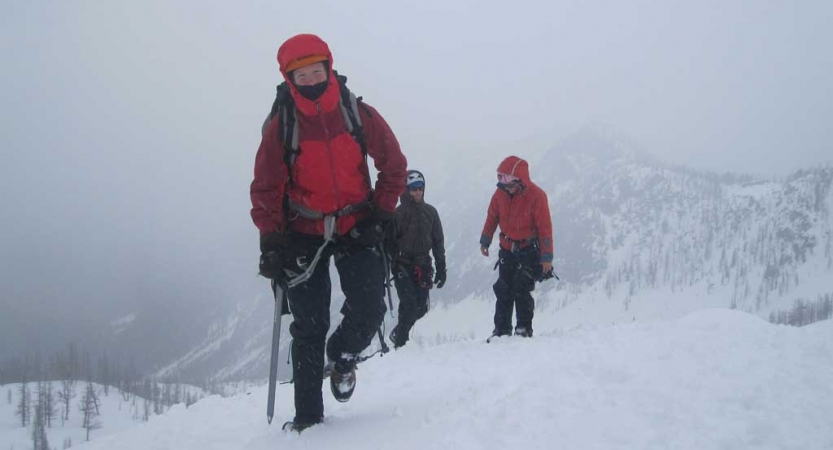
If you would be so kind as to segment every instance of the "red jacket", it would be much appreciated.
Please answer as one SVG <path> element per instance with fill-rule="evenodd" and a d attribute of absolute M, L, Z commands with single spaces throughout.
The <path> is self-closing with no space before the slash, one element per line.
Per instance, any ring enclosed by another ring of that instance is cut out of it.
<path fill-rule="evenodd" d="M 278 61 L 296 106 L 296 117 L 299 127 L 299 153 L 292 165 L 291 183 L 284 157 L 283 139 L 280 130 L 282 120 L 276 115 L 267 126 L 256 157 L 253 180 L 250 190 L 252 205 L 251 216 L 261 235 L 274 231 L 292 230 L 308 234 L 323 235 L 323 220 L 300 218 L 296 212 L 286 210 L 285 197 L 302 207 L 327 214 L 360 203 L 368 198 L 371 192 L 367 170 L 361 148 L 347 130 L 339 105 L 339 86 L 332 69 L 333 58 L 326 43 L 315 35 L 297 35 L 282 45 L 278 53 Z M 405 188 L 407 162 L 391 129 L 379 113 L 366 103 L 359 108 L 364 131 L 367 153 L 373 160 L 378 173 L 373 200 L 374 207 L 393 213 L 399 196 Z M 329 81 L 326 91 L 314 102 L 300 95 L 284 69 L 291 61 L 311 55 L 326 55 L 328 59 Z M 343 235 L 370 213 L 366 208 L 355 213 L 337 218 L 337 233 Z"/>
<path fill-rule="evenodd" d="M 480 244 L 487 247 L 491 244 L 495 230 L 500 224 L 500 247 L 507 250 L 511 250 L 513 241 L 523 247 L 527 245 L 530 239 L 537 238 L 539 245 L 540 262 L 551 262 L 553 258 L 552 227 L 547 194 L 532 182 L 529 175 L 528 163 L 524 160 L 515 156 L 509 156 L 501 162 L 497 169 L 498 173 L 510 174 L 519 178 L 523 184 L 522 190 L 514 195 L 510 195 L 502 189 L 497 189 L 492 197 L 483 229 Z"/>

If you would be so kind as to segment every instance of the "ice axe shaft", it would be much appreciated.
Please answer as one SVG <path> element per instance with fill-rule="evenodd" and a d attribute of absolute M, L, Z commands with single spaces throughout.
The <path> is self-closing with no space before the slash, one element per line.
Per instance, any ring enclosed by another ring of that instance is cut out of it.
<path fill-rule="evenodd" d="M 275 313 L 273 321 L 273 328 L 271 349 L 270 368 L 267 408 L 267 420 L 270 425 L 274 415 L 275 401 L 275 393 L 277 381 L 277 372 L 279 355 L 281 320 L 283 313 L 283 305 L 287 295 L 285 286 L 281 286 L 276 279 L 271 282 L 275 303 Z"/>

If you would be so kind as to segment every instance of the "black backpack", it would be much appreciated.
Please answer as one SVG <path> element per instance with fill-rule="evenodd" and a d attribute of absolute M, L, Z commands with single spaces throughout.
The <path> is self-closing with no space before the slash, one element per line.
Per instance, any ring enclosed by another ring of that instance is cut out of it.
<path fill-rule="evenodd" d="M 300 150 L 298 140 L 298 126 L 295 115 L 296 109 L 287 82 L 282 82 L 276 89 L 276 97 L 269 114 L 262 127 L 262 134 L 265 134 L 267 127 L 277 113 L 280 117 L 286 166 L 291 168 Z M 334 72 L 340 89 L 340 100 L 339 105 L 347 130 L 360 147 L 367 168 L 367 151 L 363 127 L 359 110 L 363 97 L 356 97 L 346 86 L 347 77 Z M 366 113 L 371 114 L 366 106 L 362 108 Z M 368 185 L 372 188 L 372 184 L 368 178 Z"/>

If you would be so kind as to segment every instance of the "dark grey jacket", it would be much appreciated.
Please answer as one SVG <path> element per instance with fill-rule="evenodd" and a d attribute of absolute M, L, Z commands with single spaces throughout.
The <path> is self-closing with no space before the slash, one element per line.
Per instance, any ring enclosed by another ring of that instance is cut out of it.
<path fill-rule="evenodd" d="M 410 195 L 406 192 L 400 198 L 400 204 L 395 211 L 395 240 L 398 253 L 396 257 L 397 261 L 423 264 L 430 261 L 429 251 L 433 253 L 436 264 L 437 272 L 446 271 L 446 265 L 443 229 L 437 210 L 426 202 L 418 203 L 414 202 Z"/>

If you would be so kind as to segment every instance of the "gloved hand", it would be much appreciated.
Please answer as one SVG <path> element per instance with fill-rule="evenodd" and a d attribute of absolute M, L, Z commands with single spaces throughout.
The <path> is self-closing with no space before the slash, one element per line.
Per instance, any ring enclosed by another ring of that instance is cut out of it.
<path fill-rule="evenodd" d="M 553 267 L 551 262 L 542 262 L 539 267 L 538 274 L 536 281 L 541 282 L 553 278 L 557 278 L 554 272 Z"/>
<path fill-rule="evenodd" d="M 375 209 L 371 216 L 351 229 L 350 234 L 354 244 L 363 247 L 375 247 L 384 241 L 387 235 L 394 216 L 392 212 L 378 209 Z"/>
<path fill-rule="evenodd" d="M 438 269 L 435 275 L 434 282 L 437 288 L 442 288 L 446 282 L 447 276 L 445 268 L 441 271 Z"/>
<path fill-rule="evenodd" d="M 435 276 L 433 281 L 434 285 L 438 288 L 442 288 L 445 283 L 447 278 L 446 265 L 444 259 L 442 260 L 438 260 L 436 264 L 436 271 Z"/>
<path fill-rule="evenodd" d="M 536 281 L 541 282 L 553 278 L 557 278 L 554 273 L 554 269 L 550 266 L 549 270 L 545 272 L 542 269 L 542 272 Z"/>
<path fill-rule="evenodd" d="M 287 236 L 279 232 L 272 232 L 261 236 L 260 243 L 261 254 L 259 265 L 259 274 L 270 279 L 274 279 L 282 274 L 282 254 L 286 249 L 288 242 Z"/>

